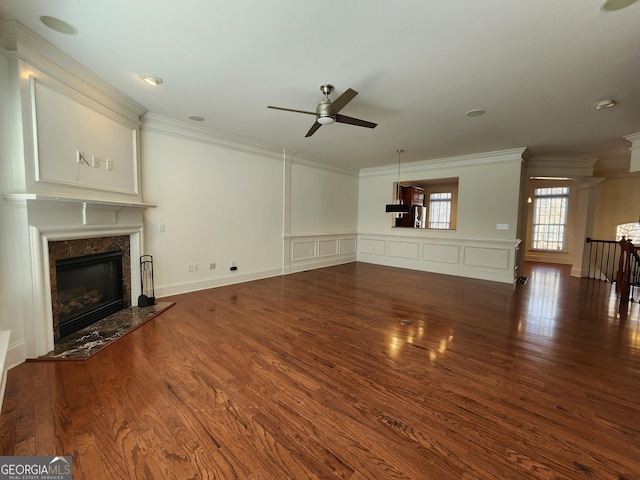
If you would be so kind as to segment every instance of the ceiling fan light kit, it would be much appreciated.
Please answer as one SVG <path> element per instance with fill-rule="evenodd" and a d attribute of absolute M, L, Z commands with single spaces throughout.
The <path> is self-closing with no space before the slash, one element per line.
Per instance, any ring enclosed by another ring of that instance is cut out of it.
<path fill-rule="evenodd" d="M 316 115 L 316 121 L 307 133 L 305 137 L 310 137 L 323 125 L 328 125 L 334 123 L 342 123 L 369 128 L 375 128 L 377 124 L 339 114 L 338 112 L 348 104 L 359 93 L 350 88 L 333 101 L 329 100 L 329 95 L 333 92 L 334 86 L 330 84 L 323 84 L 319 87 L 325 98 L 316 106 L 316 112 L 306 111 L 280 107 L 272 106 L 268 106 L 267 108 L 306 114 L 312 115 Z"/>
<path fill-rule="evenodd" d="M 145 74 L 141 74 L 142 75 L 139 75 L 140 79 L 147 84 L 152 86 L 156 86 L 161 84 L 164 82 L 161 78 L 154 75 Z"/>
<path fill-rule="evenodd" d="M 318 123 L 322 125 L 326 125 L 330 124 L 335 123 L 336 119 L 330 116 L 319 116 L 317 120 Z"/>

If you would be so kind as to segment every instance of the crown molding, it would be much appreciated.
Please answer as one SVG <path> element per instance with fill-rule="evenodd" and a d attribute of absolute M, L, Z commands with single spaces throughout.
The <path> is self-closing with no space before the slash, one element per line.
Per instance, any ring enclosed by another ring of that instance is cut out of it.
<path fill-rule="evenodd" d="M 422 172 L 431 170 L 446 168 L 458 168 L 518 162 L 523 164 L 526 159 L 526 147 L 521 148 L 488 152 L 420 161 L 401 164 L 402 172 L 405 173 Z M 398 164 L 360 169 L 359 177 L 368 177 L 392 174 L 396 174 L 398 170 Z"/>
<path fill-rule="evenodd" d="M 632 134 L 622 137 L 624 138 L 632 143 L 632 145 L 630 148 L 631 153 L 630 168 L 630 172 L 640 172 L 640 132 Z"/>
<path fill-rule="evenodd" d="M 531 156 L 527 163 L 527 171 L 529 176 L 534 177 L 563 177 L 570 178 L 589 177 L 593 176 L 595 163 L 599 160 L 596 158 L 565 157 L 555 156 Z"/>
<path fill-rule="evenodd" d="M 332 171 L 343 174 L 352 175 L 357 175 L 357 172 L 334 165 L 318 161 L 310 157 L 278 147 L 218 131 L 151 113 L 147 113 L 142 118 L 141 130 L 151 132 L 159 133 L 211 145 L 222 148 L 282 161 L 287 160 L 293 163 L 308 166 L 326 171 Z"/>
<path fill-rule="evenodd" d="M 0 19 L 0 36 L 3 48 L 7 53 L 15 55 L 24 62 L 75 90 L 91 98 L 122 116 L 122 108 L 114 107 L 114 102 L 137 117 L 147 112 L 146 108 L 124 94 L 97 75 L 17 21 L 12 19 Z"/>

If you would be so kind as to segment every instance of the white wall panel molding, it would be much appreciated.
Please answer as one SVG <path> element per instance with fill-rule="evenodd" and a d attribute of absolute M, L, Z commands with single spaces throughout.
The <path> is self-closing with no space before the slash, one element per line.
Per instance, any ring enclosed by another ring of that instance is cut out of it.
<path fill-rule="evenodd" d="M 435 238 L 417 237 L 412 230 L 412 235 L 403 236 L 395 235 L 359 234 L 357 261 L 410 269 L 509 283 L 513 283 L 514 279 L 516 249 L 519 241 L 463 238 Z"/>
<path fill-rule="evenodd" d="M 338 244 L 338 249 L 339 247 L 338 254 L 357 254 L 357 239 L 355 235 L 352 237 L 348 237 L 340 238 Z"/>
<path fill-rule="evenodd" d="M 508 271 L 510 254 L 509 250 L 505 248 L 493 247 L 464 246 L 464 251 L 463 255 L 464 261 L 464 265 L 468 266 L 485 268 Z"/>
<path fill-rule="evenodd" d="M 458 264 L 460 260 L 461 245 L 452 244 L 426 243 L 426 242 L 422 244 L 422 260 L 429 262 L 441 263 Z"/>
<path fill-rule="evenodd" d="M 417 260 L 419 259 L 420 245 L 419 241 L 406 241 L 388 240 L 388 256 L 392 257 L 396 257 L 406 259 L 412 259 Z"/>
<path fill-rule="evenodd" d="M 91 71 L 37 35 L 25 26 L 14 20 L 2 20 L 3 44 L 4 48 L 9 51 L 15 51 L 20 59 L 35 67 L 45 74 L 55 78 L 59 81 L 92 98 L 106 107 L 136 122 L 139 116 L 145 113 L 147 109 L 115 88 Z"/>
<path fill-rule="evenodd" d="M 347 233 L 343 234 L 311 234 L 291 235 L 287 240 L 291 246 L 291 272 L 297 272 L 310 269 L 319 268 L 356 261 L 357 235 L 354 233 Z"/>
<path fill-rule="evenodd" d="M 137 122 L 130 121 L 121 116 L 116 116 L 93 100 L 51 79 L 44 81 L 30 75 L 30 86 L 32 121 L 34 172 L 35 181 L 61 184 L 135 195 L 139 195 L 139 151 Z M 106 161 L 111 162 L 111 171 L 106 168 Z M 82 161 L 77 157 L 82 155 Z"/>
<path fill-rule="evenodd" d="M 336 239 L 322 239 L 318 241 L 318 257 L 328 257 L 338 255 L 339 251 L 339 239 L 335 238 Z"/>

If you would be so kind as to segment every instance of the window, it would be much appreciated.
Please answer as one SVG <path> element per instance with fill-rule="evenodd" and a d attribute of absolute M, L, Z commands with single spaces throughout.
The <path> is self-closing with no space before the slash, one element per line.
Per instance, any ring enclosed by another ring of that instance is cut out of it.
<path fill-rule="evenodd" d="M 532 249 L 551 251 L 564 251 L 568 206 L 569 187 L 546 187 L 542 188 L 535 188 L 534 192 L 533 211 L 533 216 Z"/>
<path fill-rule="evenodd" d="M 636 223 L 631 223 L 618 225 L 616 229 L 616 240 L 619 241 L 621 240 L 623 236 L 628 240 L 629 240 L 636 246 L 640 245 L 640 222 Z"/>
<path fill-rule="evenodd" d="M 428 214 L 428 228 L 439 229 L 450 229 L 452 198 L 451 192 L 446 193 L 433 193 L 429 195 L 428 206 L 429 207 Z"/>

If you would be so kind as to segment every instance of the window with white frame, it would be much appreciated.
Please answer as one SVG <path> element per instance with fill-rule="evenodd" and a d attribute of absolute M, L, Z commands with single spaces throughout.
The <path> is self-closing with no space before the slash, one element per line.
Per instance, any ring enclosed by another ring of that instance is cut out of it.
<path fill-rule="evenodd" d="M 449 229 L 451 221 L 452 193 L 450 191 L 445 193 L 430 193 L 428 200 L 428 228 L 437 229 Z"/>
<path fill-rule="evenodd" d="M 534 189 L 533 208 L 533 223 L 531 248 L 535 250 L 556 251 L 565 251 L 566 229 L 568 210 L 569 187 L 543 187 Z"/>

